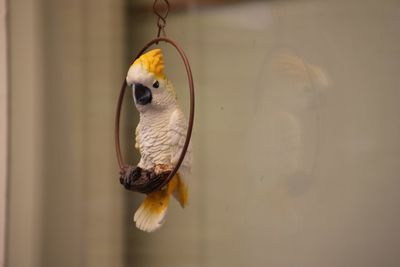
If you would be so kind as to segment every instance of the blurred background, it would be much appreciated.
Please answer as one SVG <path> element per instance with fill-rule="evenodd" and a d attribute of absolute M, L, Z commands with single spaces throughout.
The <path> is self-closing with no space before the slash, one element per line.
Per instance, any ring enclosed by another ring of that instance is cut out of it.
<path fill-rule="evenodd" d="M 400 266 L 400 92 L 399 83 L 400 55 L 400 2 L 395 0 L 380 1 L 332 0 L 323 1 L 307 0 L 243 1 L 213 0 L 170 1 L 171 9 L 166 28 L 167 35 L 180 43 L 191 61 L 197 95 L 195 128 L 193 138 L 194 161 L 190 187 L 190 206 L 183 211 L 176 203 L 171 204 L 165 225 L 158 231 L 151 234 L 140 232 L 132 222 L 133 214 L 144 196 L 123 189 L 118 180 L 118 169 L 114 151 L 113 120 L 119 88 L 134 57 L 141 47 L 157 34 L 156 19 L 151 9 L 153 2 L 149 0 L 8 0 L 10 80 L 10 147 L 8 199 L 6 264 L 11 267 L 134 266 L 305 266 L 309 267 Z M 134 146 L 134 131 L 138 117 L 129 91 L 124 104 L 122 131 L 125 160 L 133 164 L 139 159 Z M 187 79 L 178 55 L 169 46 L 162 45 L 166 58 L 166 73 L 174 83 L 184 110 L 188 114 Z"/>

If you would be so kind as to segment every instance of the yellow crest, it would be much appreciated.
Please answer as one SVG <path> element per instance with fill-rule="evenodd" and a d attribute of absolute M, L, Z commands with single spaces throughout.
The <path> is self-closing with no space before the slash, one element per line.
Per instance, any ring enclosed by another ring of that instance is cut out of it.
<path fill-rule="evenodd" d="M 143 68 L 145 68 L 148 72 L 152 73 L 156 76 L 163 79 L 165 78 L 164 72 L 164 62 L 163 55 L 161 49 L 154 49 L 140 56 L 132 65 L 141 64 Z"/>

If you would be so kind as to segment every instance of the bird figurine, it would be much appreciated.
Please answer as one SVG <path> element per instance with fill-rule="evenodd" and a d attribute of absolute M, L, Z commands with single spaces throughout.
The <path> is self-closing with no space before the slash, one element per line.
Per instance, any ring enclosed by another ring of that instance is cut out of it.
<path fill-rule="evenodd" d="M 186 139 L 187 125 L 185 117 L 177 101 L 176 92 L 173 85 L 164 73 L 164 59 L 161 49 L 154 49 L 140 56 L 129 68 L 126 79 L 127 85 L 132 88 L 135 105 L 140 115 L 140 119 L 136 129 L 135 148 L 139 150 L 140 160 L 137 166 L 130 175 L 124 175 L 120 182 L 129 190 L 142 177 L 162 179 L 166 179 L 174 168 L 179 158 Z M 187 178 L 190 173 L 191 165 L 191 149 L 189 145 L 186 155 L 176 175 L 164 186 L 148 193 L 140 206 L 134 215 L 134 221 L 139 229 L 148 232 L 152 232 L 158 229 L 163 225 L 171 196 L 172 194 L 183 208 L 188 204 L 188 191 Z"/>

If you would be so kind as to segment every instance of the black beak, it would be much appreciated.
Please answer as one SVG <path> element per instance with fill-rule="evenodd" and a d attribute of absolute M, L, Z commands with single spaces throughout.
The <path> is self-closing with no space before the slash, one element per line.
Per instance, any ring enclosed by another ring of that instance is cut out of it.
<path fill-rule="evenodd" d="M 141 84 L 135 84 L 135 95 L 136 103 L 141 105 L 145 105 L 151 102 L 152 100 L 152 95 L 151 90 L 147 87 Z"/>

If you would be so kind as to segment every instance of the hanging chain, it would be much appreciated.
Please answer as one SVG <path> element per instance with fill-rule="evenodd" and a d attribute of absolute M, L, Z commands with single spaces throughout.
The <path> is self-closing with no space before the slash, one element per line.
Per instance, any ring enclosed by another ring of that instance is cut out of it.
<path fill-rule="evenodd" d="M 158 18 L 157 23 L 158 29 L 157 38 L 161 36 L 161 32 L 165 38 L 166 35 L 165 30 L 166 23 L 166 19 L 168 15 L 169 11 L 170 5 L 168 0 L 163 0 L 161 1 L 165 4 L 159 3 L 159 0 L 155 0 L 153 6 L 153 11 L 156 15 Z"/>

